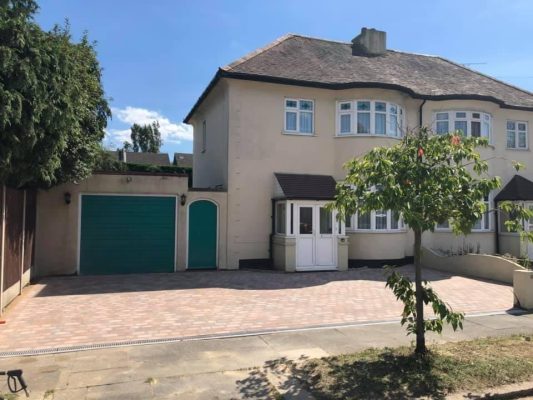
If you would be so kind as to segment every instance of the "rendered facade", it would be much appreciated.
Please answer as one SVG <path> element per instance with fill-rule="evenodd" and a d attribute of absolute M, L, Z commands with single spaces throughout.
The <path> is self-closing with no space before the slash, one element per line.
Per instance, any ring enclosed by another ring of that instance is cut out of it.
<path fill-rule="evenodd" d="M 520 188 L 508 197 L 509 188 L 491 194 L 487 201 L 489 209 L 494 209 L 498 200 L 533 201 L 533 194 L 522 188 L 533 184 L 533 159 L 529 145 L 530 128 L 533 117 L 533 94 L 439 57 L 386 50 L 386 33 L 365 28 L 350 44 L 294 35 L 288 35 L 220 69 L 185 119 L 194 126 L 194 188 L 224 189 L 227 193 L 226 267 L 233 268 L 269 264 L 288 271 L 341 269 L 390 261 L 408 261 L 412 254 L 412 234 L 399 217 L 386 210 L 373 212 L 369 215 L 355 215 L 341 223 L 323 207 L 333 196 L 334 182 L 344 179 L 343 163 L 378 146 L 388 146 L 397 143 L 408 130 L 421 126 L 430 126 L 437 134 L 461 129 L 465 135 L 489 137 L 490 147 L 482 151 L 482 156 L 490 159 L 490 173 L 501 176 L 504 188 L 516 174 L 511 161 L 516 160 L 530 167 L 521 172 Z M 468 237 L 456 237 L 446 225 L 437 227 L 434 233 L 424 236 L 424 246 L 448 252 L 467 251 L 491 254 L 511 252 L 518 256 L 529 251 L 515 233 L 504 232 L 495 212 L 488 212 L 476 225 Z"/>

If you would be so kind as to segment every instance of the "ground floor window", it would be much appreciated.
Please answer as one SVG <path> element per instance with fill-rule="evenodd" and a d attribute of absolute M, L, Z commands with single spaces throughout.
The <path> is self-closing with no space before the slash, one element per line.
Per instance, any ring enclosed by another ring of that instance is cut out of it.
<path fill-rule="evenodd" d="M 398 231 L 404 229 L 403 221 L 399 213 L 389 210 L 378 210 L 367 213 L 359 212 L 346 218 L 346 229 L 353 231 Z"/>
<path fill-rule="evenodd" d="M 472 228 L 472 232 L 476 232 L 491 231 L 491 220 L 490 215 L 491 217 L 490 206 L 490 197 L 485 195 L 484 202 L 486 211 L 479 220 L 478 219 Z M 445 222 L 437 225 L 436 230 L 448 231 L 451 230 L 450 221 L 445 221 Z"/>

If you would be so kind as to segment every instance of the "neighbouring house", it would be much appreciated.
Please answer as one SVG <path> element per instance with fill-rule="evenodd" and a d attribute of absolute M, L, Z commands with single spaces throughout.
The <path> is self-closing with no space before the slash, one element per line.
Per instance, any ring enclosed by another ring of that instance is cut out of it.
<path fill-rule="evenodd" d="M 187 153 L 174 153 L 173 165 L 180 167 L 188 168 L 192 168 L 193 166 L 193 154 Z"/>
<path fill-rule="evenodd" d="M 171 165 L 168 154 L 166 153 L 137 152 L 130 152 L 123 150 L 117 150 L 115 151 L 108 151 L 108 154 L 111 155 L 114 160 L 121 161 L 126 163 L 144 165 L 169 166 Z"/>
<path fill-rule="evenodd" d="M 408 129 L 423 125 L 432 127 L 437 134 L 460 129 L 465 135 L 488 137 L 491 147 L 482 150 L 482 156 L 490 160 L 490 173 L 502 176 L 505 188 L 485 199 L 491 210 L 498 201 L 511 200 L 533 204 L 533 167 L 515 177 L 511 159 L 532 167 L 533 159 L 529 145 L 529 127 L 533 118 L 533 94 L 440 57 L 410 53 L 387 49 L 386 32 L 363 28 L 358 36 L 346 43 L 289 34 L 218 70 L 183 122 L 194 126 L 193 188 L 221 188 L 227 191 L 226 266 L 232 268 L 272 264 L 277 268 L 288 271 L 342 269 L 346 267 L 408 261 L 412 258 L 413 236 L 400 217 L 387 210 L 377 210 L 369 214 L 354 215 L 340 222 L 324 206 L 334 197 L 335 183 L 344 178 L 343 163 L 377 146 L 390 146 L 398 142 Z M 487 253 L 528 253 L 533 258 L 532 248 L 521 243 L 517 234 L 504 230 L 505 215 L 489 211 L 478 222 L 469 236 L 454 236 L 447 223 L 435 228 L 435 232 L 426 235 L 424 245 L 436 249 L 456 251 L 460 248 Z"/>

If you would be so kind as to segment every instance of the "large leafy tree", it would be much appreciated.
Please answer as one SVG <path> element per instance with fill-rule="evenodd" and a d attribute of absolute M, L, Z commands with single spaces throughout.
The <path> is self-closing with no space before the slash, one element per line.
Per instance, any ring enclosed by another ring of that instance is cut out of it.
<path fill-rule="evenodd" d="M 132 144 L 125 142 L 124 145 L 124 149 L 132 148 L 135 153 L 140 151 L 145 152 L 158 153 L 162 144 L 161 135 L 159 128 L 161 128 L 157 120 L 152 123 L 143 125 L 133 124 L 131 128 L 131 136 Z"/>
<path fill-rule="evenodd" d="M 18 187 L 28 185 L 47 187 L 64 182 L 80 180 L 90 175 L 101 148 L 100 143 L 104 136 L 104 132 L 110 112 L 104 93 L 101 80 L 101 71 L 93 45 L 85 34 L 78 43 L 72 41 L 68 24 L 57 26 L 49 32 L 42 30 L 34 21 L 33 17 L 39 7 L 34 0 L 0 0 L 0 182 Z"/>
<path fill-rule="evenodd" d="M 414 234 L 415 285 L 413 290 L 410 280 L 395 273 L 389 276 L 387 285 L 391 287 L 398 298 L 405 303 L 402 324 L 408 323 L 408 333 L 416 333 L 416 353 L 426 353 L 425 330 L 441 331 L 443 322 L 450 322 L 454 328 L 461 327 L 463 315 L 452 311 L 422 280 L 421 261 L 421 245 L 424 232 L 433 231 L 436 225 L 449 220 L 455 233 L 468 234 L 477 220 L 487 211 L 483 199 L 491 191 L 500 186 L 500 178 L 488 175 L 488 163 L 480 157 L 476 149 L 488 146 L 486 138 L 466 137 L 458 133 L 435 135 L 425 128 L 407 134 L 396 146 L 375 148 L 365 155 L 346 163 L 347 174 L 346 179 L 338 185 L 334 207 L 339 210 L 340 216 L 350 215 L 357 211 L 365 213 L 372 210 L 389 209 L 401 215 Z M 424 304 L 432 304 L 436 319 L 424 320 Z"/>

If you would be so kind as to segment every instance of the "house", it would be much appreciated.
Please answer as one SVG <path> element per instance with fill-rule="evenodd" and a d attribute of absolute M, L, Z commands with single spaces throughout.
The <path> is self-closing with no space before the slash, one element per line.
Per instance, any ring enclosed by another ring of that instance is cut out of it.
<path fill-rule="evenodd" d="M 413 236 L 398 215 L 382 209 L 363 215 L 354 215 L 340 222 L 324 206 L 334 197 L 335 183 L 344 178 L 343 163 L 376 147 L 396 144 L 408 129 L 423 125 L 432 127 L 437 134 L 460 129 L 467 135 L 488 137 L 490 147 L 482 150 L 482 156 L 490 159 L 490 173 L 499 175 L 507 186 L 499 193 L 492 193 L 486 201 L 490 209 L 500 200 L 533 202 L 533 168 L 527 169 L 516 178 L 511 159 L 533 166 L 533 159 L 529 145 L 529 127 L 533 118 L 533 94 L 438 56 L 422 55 L 387 49 L 386 32 L 363 28 L 351 42 L 339 42 L 289 34 L 218 70 L 183 122 L 194 126 L 193 187 L 206 189 L 220 187 L 227 191 L 226 264 L 228 268 L 269 265 L 288 271 L 342 269 L 352 266 L 409 262 L 412 256 Z M 504 214 L 497 218 L 496 212 L 487 212 L 467 237 L 454 236 L 447 223 L 437 227 L 435 232 L 425 236 L 424 245 L 431 248 L 456 251 L 464 248 L 487 253 L 512 253 L 518 255 L 528 250 L 515 233 L 504 231 Z"/>
<path fill-rule="evenodd" d="M 132 164 L 146 165 L 167 166 L 171 165 L 168 154 L 166 153 L 137 152 L 130 152 L 123 150 L 118 150 L 114 151 L 108 151 L 108 153 L 114 160 L 121 161 Z"/>
<path fill-rule="evenodd" d="M 191 168 L 192 168 L 193 164 L 193 154 L 187 153 L 174 153 L 173 165 L 180 167 Z"/>

